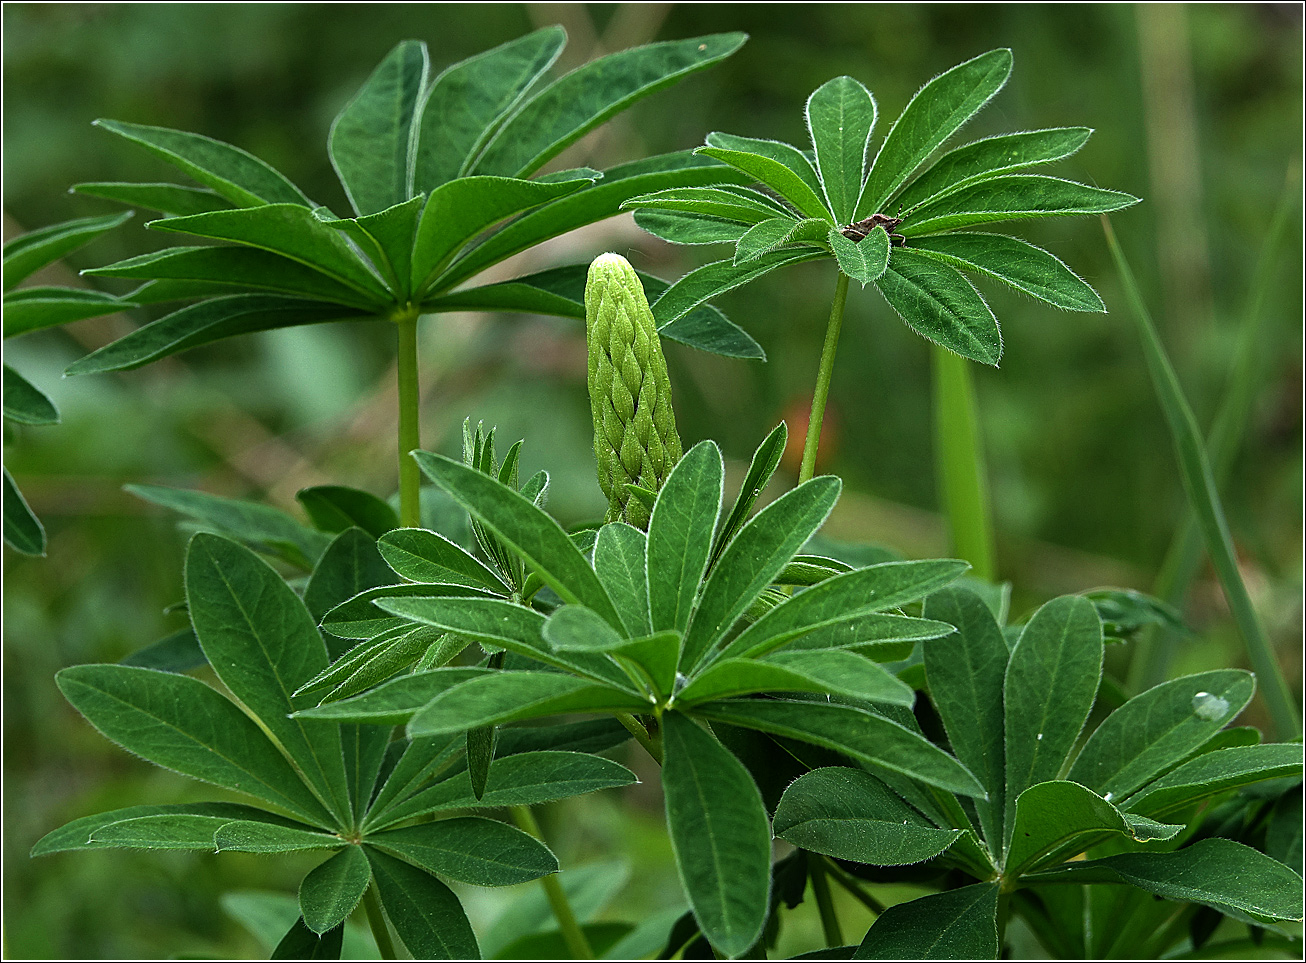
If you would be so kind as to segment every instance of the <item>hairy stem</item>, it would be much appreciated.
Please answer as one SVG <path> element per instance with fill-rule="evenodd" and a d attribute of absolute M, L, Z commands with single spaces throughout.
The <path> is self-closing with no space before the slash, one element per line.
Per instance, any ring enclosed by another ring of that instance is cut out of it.
<path fill-rule="evenodd" d="M 576 959 L 595 959 L 595 954 L 578 922 L 556 874 L 550 874 L 540 879 L 564 940 L 572 957 Z M 528 806 L 511 806 L 512 818 L 518 827 L 535 838 L 543 841 L 539 826 Z"/>
<path fill-rule="evenodd" d="M 800 485 L 814 476 L 816 457 L 842 322 L 849 282 L 849 277 L 840 270 L 837 282 L 818 371 L 798 481 Z"/>
<path fill-rule="evenodd" d="M 660 736 L 656 734 L 650 734 L 641 722 L 630 713 L 618 712 L 615 717 L 634 737 L 639 743 L 660 766 L 663 761 L 663 755 Z"/>
<path fill-rule="evenodd" d="M 970 364 L 966 359 L 935 345 L 932 349 L 934 376 L 934 409 L 937 477 L 949 522 L 954 548 L 959 557 L 971 563 L 973 576 L 993 582 L 996 572 L 990 507 Z"/>
<path fill-rule="evenodd" d="M 844 939 L 832 899 L 828 878 L 825 869 L 826 863 L 823 857 L 813 855 L 808 857 L 809 876 L 820 917 L 825 941 L 827 947 L 839 947 L 844 945 Z"/>
<path fill-rule="evenodd" d="M 372 880 L 364 894 L 363 901 L 368 921 L 382 959 L 398 959 L 381 907 L 376 881 Z"/>
<path fill-rule="evenodd" d="M 403 527 L 421 527 L 420 498 L 420 469 L 409 453 L 420 447 L 419 406 L 417 355 L 417 315 L 414 310 L 395 319 L 398 330 L 398 354 L 397 358 L 399 419 L 398 432 L 399 485 L 400 493 L 400 522 Z"/>

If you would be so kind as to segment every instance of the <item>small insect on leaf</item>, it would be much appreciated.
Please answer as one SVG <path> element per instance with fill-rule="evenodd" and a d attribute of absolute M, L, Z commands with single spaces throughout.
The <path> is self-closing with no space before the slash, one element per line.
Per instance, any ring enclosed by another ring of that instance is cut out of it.
<path fill-rule="evenodd" d="M 894 229 L 902 222 L 902 218 L 877 213 L 849 225 L 840 230 L 843 235 L 858 244 L 866 238 L 875 227 L 883 227 L 889 235 L 891 246 L 906 246 L 906 238 L 902 235 L 893 233 Z"/>

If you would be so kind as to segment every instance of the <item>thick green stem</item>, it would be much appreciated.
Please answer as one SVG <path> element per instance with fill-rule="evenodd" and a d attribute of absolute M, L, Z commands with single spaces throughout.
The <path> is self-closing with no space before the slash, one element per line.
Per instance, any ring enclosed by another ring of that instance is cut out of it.
<path fill-rule="evenodd" d="M 991 514 L 970 364 L 967 360 L 939 346 L 932 348 L 934 376 L 934 409 L 937 477 L 951 531 L 954 549 L 960 557 L 971 563 L 973 576 L 992 582 L 996 576 Z"/>
<path fill-rule="evenodd" d="M 630 713 L 618 712 L 615 717 L 634 737 L 660 766 L 663 761 L 663 756 L 660 735 L 652 734 Z"/>
<path fill-rule="evenodd" d="M 385 917 L 382 911 L 376 882 L 372 881 L 365 892 L 363 901 L 368 921 L 382 959 L 398 959 Z"/>
<path fill-rule="evenodd" d="M 800 485 L 813 477 L 822 424 L 832 375 L 849 283 L 849 277 L 840 270 L 837 282 L 818 371 L 798 481 Z"/>
<path fill-rule="evenodd" d="M 574 959 L 595 959 L 595 954 L 578 922 L 557 876 L 553 874 L 545 876 L 540 879 L 568 950 Z M 541 831 L 528 806 L 513 806 L 510 810 L 514 821 L 520 829 L 543 842 Z"/>
<path fill-rule="evenodd" d="M 825 871 L 826 864 L 823 857 L 813 854 L 808 857 L 809 876 L 820 917 L 824 936 L 827 947 L 839 947 L 844 945 L 844 939 L 832 899 L 828 878 Z"/>
<path fill-rule="evenodd" d="M 398 449 L 400 501 L 400 522 L 403 527 L 421 527 L 420 498 L 420 469 L 409 453 L 420 446 L 418 371 L 417 354 L 417 315 L 414 310 L 394 319 L 398 329 L 398 404 L 399 408 Z"/>

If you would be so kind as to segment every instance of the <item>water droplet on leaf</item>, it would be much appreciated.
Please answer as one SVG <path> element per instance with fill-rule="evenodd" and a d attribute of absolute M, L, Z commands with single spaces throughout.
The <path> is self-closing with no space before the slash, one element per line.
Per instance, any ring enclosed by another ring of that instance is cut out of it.
<path fill-rule="evenodd" d="M 1230 705 L 1228 700 L 1204 691 L 1195 694 L 1192 700 L 1193 711 L 1200 718 L 1207 720 L 1215 720 L 1220 718 L 1228 712 Z"/>

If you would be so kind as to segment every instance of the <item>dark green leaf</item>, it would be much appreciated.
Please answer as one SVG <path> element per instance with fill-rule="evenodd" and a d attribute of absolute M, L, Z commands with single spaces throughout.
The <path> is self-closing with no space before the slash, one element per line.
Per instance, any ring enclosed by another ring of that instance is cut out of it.
<path fill-rule="evenodd" d="M 890 238 L 883 227 L 876 227 L 860 241 L 855 241 L 845 236 L 837 229 L 829 229 L 828 239 L 841 271 L 864 286 L 880 277 L 888 266 L 890 254 Z"/>
<path fill-rule="evenodd" d="M 375 540 L 361 529 L 352 527 L 343 529 L 332 541 L 319 560 L 304 592 L 304 601 L 315 622 L 319 622 L 333 608 L 367 590 L 392 583 L 393 575 L 378 551 Z M 331 651 L 332 658 L 339 656 L 340 651 Z"/>
<path fill-rule="evenodd" d="M 514 959 L 508 948 L 519 944 L 523 934 L 540 934 L 547 927 L 556 927 L 556 919 L 543 886 L 532 886 L 516 894 L 512 902 L 485 931 L 482 944 L 486 956 L 491 958 Z M 624 862 L 611 861 L 591 864 L 563 870 L 556 877 L 579 923 L 585 924 L 600 912 L 626 885 L 630 877 L 630 870 Z M 564 957 L 569 954 L 565 951 L 560 957 L 541 955 L 543 959 Z"/>
<path fill-rule="evenodd" d="M 670 85 L 685 76 L 708 67 L 735 52 L 747 38 L 743 33 L 727 33 L 652 44 L 614 53 L 591 62 L 557 80 L 527 100 L 494 134 L 474 166 L 475 173 L 512 176 L 527 176 L 580 137 L 641 98 Z"/>
<path fill-rule="evenodd" d="M 266 163 L 237 147 L 195 133 L 101 119 L 95 125 L 139 144 L 235 204 L 244 207 L 272 204 L 294 204 L 312 208 L 312 203 L 296 186 Z"/>
<path fill-rule="evenodd" d="M 1027 877 L 1027 884 L 1074 883 L 1125 883 L 1166 899 L 1199 903 L 1243 921 L 1263 923 L 1302 919 L 1302 878 L 1278 861 L 1243 844 L 1222 838 L 1206 838 L 1173 852 L 1126 853 L 1096 860 L 1069 863 L 1057 869 Z"/>
<path fill-rule="evenodd" d="M 414 628 L 399 628 L 358 644 L 338 658 L 324 671 L 294 692 L 295 697 L 313 695 L 322 704 L 339 701 L 371 689 L 418 662 L 424 654 L 447 636 L 441 630 L 420 626 Z"/>
<path fill-rule="evenodd" d="M 147 324 L 70 365 L 66 373 L 72 375 L 132 369 L 187 349 L 242 334 L 302 325 L 363 318 L 370 315 L 357 309 L 337 304 L 258 294 L 235 294 L 190 305 Z"/>
<path fill-rule="evenodd" d="M 248 826 L 255 835 L 264 827 L 274 834 L 287 833 L 299 842 L 309 838 L 311 848 L 338 844 L 338 838 L 315 831 L 310 827 L 255 809 L 237 816 L 193 813 L 150 814 L 102 825 L 92 831 L 89 842 L 119 848 L 167 849 L 214 851 L 218 832 L 228 826 Z"/>
<path fill-rule="evenodd" d="M 1051 253 L 1015 238 L 990 234 L 952 233 L 913 239 L 911 249 L 959 268 L 974 270 L 1004 282 L 1032 296 L 1067 310 L 1105 312 L 1105 307 L 1094 290 Z"/>
<path fill-rule="evenodd" d="M 193 803 L 183 804 L 133 806 L 85 817 L 72 821 L 42 837 L 33 847 L 30 855 L 34 857 L 58 852 L 117 847 L 124 844 L 102 832 L 107 826 L 128 822 L 138 823 L 142 818 L 155 818 L 187 825 L 186 821 L 194 818 L 218 820 L 210 826 L 199 847 L 212 851 L 214 830 L 226 822 L 239 819 L 264 819 L 273 820 L 281 818 L 265 811 L 234 803 Z"/>
<path fill-rule="evenodd" d="M 750 229 L 738 238 L 733 263 L 738 264 L 754 259 L 788 241 L 792 233 L 800 222 L 790 216 L 772 218 L 753 225 Z M 809 223 L 819 223 L 824 227 L 826 222 L 813 221 Z"/>
<path fill-rule="evenodd" d="M 788 214 L 787 209 L 773 201 L 761 191 L 728 186 L 698 187 L 694 186 L 668 189 L 631 198 L 621 205 L 625 209 L 682 214 L 723 219 L 756 226 L 774 220 Z M 797 223 L 790 215 L 787 220 L 790 224 Z"/>
<path fill-rule="evenodd" d="M 341 304 L 368 312 L 375 300 L 359 293 L 353 288 L 298 260 L 255 247 L 219 247 L 199 246 L 169 248 L 84 272 L 89 275 L 138 279 L 174 279 L 218 282 Z"/>
<path fill-rule="evenodd" d="M 298 715 L 305 718 L 383 725 L 397 725 L 406 723 L 415 712 L 445 690 L 492 671 L 482 667 L 467 667 L 459 666 L 420 671 L 384 683 L 351 698 L 326 703 L 313 708 L 300 710 Z"/>
<path fill-rule="evenodd" d="M 3 245 L 3 288 L 6 295 L 18 284 L 41 268 L 62 258 L 131 218 L 132 211 L 117 214 L 84 218 L 63 222 L 23 234 Z M 9 336 L 7 321 L 5 336 Z"/>
<path fill-rule="evenodd" d="M 498 575 L 461 547 L 437 533 L 421 529 L 397 529 L 380 536 L 377 545 L 382 556 L 393 570 L 403 578 L 426 583 L 448 582 L 483 588 L 506 595 L 511 591 Z"/>
<path fill-rule="evenodd" d="M 475 935 L 455 894 L 441 882 L 426 872 L 368 846 L 364 850 L 370 863 L 386 913 L 403 942 L 415 959 L 478 959 L 480 954 Z"/>
<path fill-rule="evenodd" d="M 927 597 L 923 611 L 926 617 L 949 623 L 957 627 L 957 633 L 923 648 L 930 697 L 944 725 L 952 750 L 958 759 L 980 778 L 988 793 L 988 799 L 975 801 L 976 813 L 986 840 L 995 852 L 1002 846 L 1005 805 L 1005 768 L 1003 690 L 1009 654 L 998 623 L 980 596 L 967 588 L 949 586 Z"/>
<path fill-rule="evenodd" d="M 838 498 L 841 487 L 839 479 L 833 476 L 823 476 L 808 481 L 770 504 L 750 520 L 724 550 L 708 578 L 686 633 L 682 655 L 682 670 L 692 670 L 744 613 L 766 586 L 770 584 L 810 536 L 822 525 Z"/>
<path fill-rule="evenodd" d="M 276 737 L 322 800 L 343 824 L 348 820 L 348 793 L 338 729 L 289 718 L 296 707 L 290 694 L 327 666 L 326 647 L 306 606 L 273 568 L 245 547 L 222 537 L 200 532 L 191 539 L 187 551 L 185 575 L 189 613 L 200 645 L 219 679 Z"/>
<path fill-rule="evenodd" d="M 846 224 L 852 221 L 861 190 L 869 142 L 877 114 L 875 102 L 864 86 L 851 77 L 841 76 L 825 83 L 809 97 L 806 107 L 806 118 L 825 195 L 837 221 Z"/>
<path fill-rule="evenodd" d="M 822 190 L 819 178 L 809 158 L 793 146 L 779 141 L 744 137 L 721 132 L 710 132 L 705 139 L 709 147 L 756 155 L 788 169 L 796 176 L 806 190 L 799 188 L 799 193 L 817 198 L 818 206 L 825 207 L 819 200 Z M 830 214 L 823 212 L 813 216 L 829 221 Z M 794 198 L 785 198 L 792 203 Z"/>
<path fill-rule="evenodd" d="M 493 760 L 498 729 L 493 726 L 470 728 L 466 735 L 466 754 L 467 770 L 471 779 L 474 794 L 478 799 L 483 795 L 490 766 Z M 492 658 L 490 668 L 501 668 L 502 652 Z M 495 664 L 496 657 L 500 664 Z"/>
<path fill-rule="evenodd" d="M 106 737 L 152 763 L 206 782 L 249 793 L 321 825 L 330 820 L 325 810 L 253 720 L 207 685 L 190 677 L 147 669 L 108 665 L 83 665 L 62 670 L 55 679 L 65 697 Z"/>
<path fill-rule="evenodd" d="M 932 341 L 971 360 L 996 366 L 1003 351 L 998 323 L 987 305 L 966 279 L 954 269 L 938 261 L 905 248 L 893 248 L 888 267 L 875 283 L 890 305 L 913 330 Z"/>
<path fill-rule="evenodd" d="M 1240 713 L 1252 697 L 1256 683 L 1250 672 L 1231 669 L 1207 672 L 1172 680 L 1140 694 L 1112 713 L 1091 735 L 1066 777 L 1096 791 L 1108 799 L 1123 799 L 1160 773 L 1185 758 Z"/>
<path fill-rule="evenodd" d="M 216 210 L 228 209 L 233 205 L 214 191 L 166 183 L 95 182 L 78 184 L 71 187 L 72 192 L 103 198 L 136 207 L 143 207 L 160 212 L 167 216 L 184 216 Z"/>
<path fill-rule="evenodd" d="M 737 243 L 750 228 L 745 224 L 734 221 L 696 215 L 668 213 L 654 210 L 637 210 L 633 218 L 639 227 L 656 237 L 674 244 L 695 245 L 718 243 Z"/>
<path fill-rule="evenodd" d="M 359 247 L 378 269 L 400 303 L 408 301 L 412 295 L 412 261 L 417 224 L 426 202 L 426 195 L 419 195 L 380 211 L 354 219 L 326 220 L 327 225 L 344 231 Z"/>
<path fill-rule="evenodd" d="M 1139 199 L 1127 194 L 1097 188 L 1043 175 L 1002 175 L 970 184 L 921 206 L 898 229 L 908 237 L 978 224 L 1052 216 L 1092 214 L 1118 210 L 1138 203 Z"/>
<path fill-rule="evenodd" d="M 414 145 L 414 192 L 428 192 L 469 171 L 484 145 L 541 74 L 553 63 L 567 41 L 562 26 L 549 26 L 450 66 L 438 76 L 421 104 L 421 115 Z"/>
<path fill-rule="evenodd" d="M 217 851 L 231 851 L 270 854 L 336 847 L 343 842 L 339 835 L 256 821 L 245 820 L 229 822 L 219 827 L 214 834 L 213 842 Z"/>
<path fill-rule="evenodd" d="M 859 220 L 879 211 L 896 189 L 946 140 L 988 102 L 1006 82 L 1012 67 L 1011 50 L 1003 48 L 990 51 L 954 67 L 933 79 L 918 91 L 894 123 L 873 163 L 857 206 L 855 219 Z"/>
<path fill-rule="evenodd" d="M 371 879 L 370 865 L 360 846 L 350 845 L 323 862 L 304 877 L 299 889 L 299 902 L 304 923 L 313 933 L 323 934 L 343 924 L 360 901 Z"/>
<path fill-rule="evenodd" d="M 1091 133 L 1090 128 L 1055 128 L 1044 130 L 1022 132 L 986 138 L 958 147 L 944 154 L 894 198 L 894 203 L 903 211 L 910 212 L 915 206 L 944 192 L 954 190 L 972 180 L 983 179 L 1004 172 L 1061 159 L 1075 153 L 1086 141 Z"/>
<path fill-rule="evenodd" d="M 6 338 L 88 318 L 110 314 L 137 306 L 133 301 L 120 299 L 99 291 L 56 287 L 29 287 L 5 294 L 3 329 Z"/>
<path fill-rule="evenodd" d="M 578 605 L 563 605 L 554 611 L 543 625 L 542 635 L 554 650 L 607 651 L 624 644 L 627 639 L 593 611 Z"/>
<path fill-rule="evenodd" d="M 621 522 L 614 522 L 600 527 L 594 548 L 594 570 L 605 588 L 625 627 L 627 637 L 638 637 L 652 633 L 647 570 L 647 540 L 645 534 L 636 528 Z"/>
<path fill-rule="evenodd" d="M 1227 790 L 1256 782 L 1300 773 L 1302 765 L 1302 746 L 1292 744 L 1269 744 L 1230 747 L 1203 754 L 1180 765 L 1125 801 L 1122 807 L 1129 812 L 1158 817 L 1173 813 L 1192 803 Z"/>
<path fill-rule="evenodd" d="M 1000 946 L 996 921 L 999 887 L 996 882 L 975 884 L 893 905 L 878 917 L 853 955 L 853 959 L 997 959 Z"/>
<path fill-rule="evenodd" d="M 394 615 L 377 607 L 375 601 L 386 598 L 414 598 L 443 597 L 484 599 L 492 597 L 488 590 L 446 583 L 406 583 L 396 585 L 382 586 L 366 590 L 328 612 L 322 621 L 322 627 L 334 634 L 345 638 L 373 639 L 381 635 L 412 626 L 413 619 Z"/>
<path fill-rule="evenodd" d="M 59 420 L 59 413 L 51 400 L 28 380 L 5 363 L 3 367 L 3 416 L 7 420 L 29 425 L 57 424 Z"/>
<path fill-rule="evenodd" d="M 779 464 L 787 443 L 787 424 L 782 421 L 768 435 L 758 447 L 753 456 L 748 470 L 730 513 L 715 536 L 709 568 L 714 567 L 722 551 L 743 526 L 757 500 L 769 482 Z"/>
<path fill-rule="evenodd" d="M 715 948 L 728 957 L 739 957 L 759 940 L 768 912 L 770 880 L 770 828 L 762 799 L 748 770 L 716 739 L 692 720 L 674 711 L 662 715 L 664 756 L 662 777 L 667 823 L 681 881 L 701 930 Z"/>
<path fill-rule="evenodd" d="M 558 861 L 545 845 L 522 831 L 498 821 L 477 817 L 459 817 L 377 833 L 368 837 L 368 844 L 387 851 L 428 872 L 479 886 L 503 886 L 526 882 L 557 871 Z"/>
<path fill-rule="evenodd" d="M 426 44 L 409 39 L 400 43 L 390 52 L 333 122 L 327 143 L 332 164 L 356 213 L 367 216 L 409 199 L 408 155 L 411 129 L 418 99 L 426 86 L 428 63 Z"/>
<path fill-rule="evenodd" d="M 717 159 L 743 172 L 774 191 L 793 205 L 805 217 L 824 220 L 834 223 L 834 215 L 827 210 L 825 202 L 800 173 L 784 163 L 771 157 L 745 151 L 709 146 L 696 149 L 696 153 Z"/>
<path fill-rule="evenodd" d="M 33 556 L 44 556 L 46 544 L 45 529 L 31 510 L 6 467 L 3 471 L 3 536 L 5 543 L 21 553 Z"/>
<path fill-rule="evenodd" d="M 320 935 L 313 933 L 301 918 L 296 920 L 290 929 L 273 950 L 270 959 L 317 960 L 337 960 L 341 958 L 343 943 L 343 925 Z"/>
<path fill-rule="evenodd" d="M 858 708 L 830 703 L 771 700 L 767 701 L 732 701 L 701 705 L 694 708 L 697 715 L 800 740 L 842 752 L 859 761 L 907 775 L 922 782 L 967 796 L 982 797 L 985 791 L 966 768 L 920 735 L 886 718 Z"/>
<path fill-rule="evenodd" d="M 366 491 L 339 485 L 323 485 L 302 489 L 296 493 L 296 498 L 304 507 L 313 523 L 319 530 L 330 533 L 339 533 L 355 525 L 376 540 L 387 532 L 400 527 L 397 513 L 388 503 Z"/>
<path fill-rule="evenodd" d="M 1006 821 L 1008 837 L 1017 797 L 1030 786 L 1057 778 L 1074 745 L 1094 703 L 1102 671 L 1103 649 L 1100 622 L 1090 602 L 1077 596 L 1064 596 L 1045 603 L 1027 623 L 1009 659 L 1004 686 L 1006 793 Z"/>
<path fill-rule="evenodd" d="M 686 706 L 708 701 L 762 692 L 798 692 L 833 693 L 877 702 L 912 706 L 915 696 L 914 691 L 881 666 L 860 655 L 842 650 L 831 649 L 775 654 L 762 661 L 751 659 L 725 659 L 716 661 L 698 675 L 677 694 L 677 703 Z"/>
<path fill-rule="evenodd" d="M 777 808 L 774 821 L 774 834 L 800 848 L 842 859 L 879 866 L 909 865 L 941 854 L 962 834 L 962 830 L 936 828 L 895 794 L 883 783 L 866 771 L 829 766 L 805 774 L 787 788 Z"/>
<path fill-rule="evenodd" d="M 192 628 L 187 627 L 133 653 L 121 660 L 118 664 L 174 672 L 187 672 L 207 664 L 207 660 L 199 645 Z"/>
<path fill-rule="evenodd" d="M 710 557 L 714 530 L 721 507 L 724 468 L 720 451 L 713 442 L 704 441 L 687 451 L 666 479 L 655 503 L 648 529 L 648 593 L 652 628 L 657 631 L 671 630 L 684 632 L 695 606 L 698 590 Z"/>

